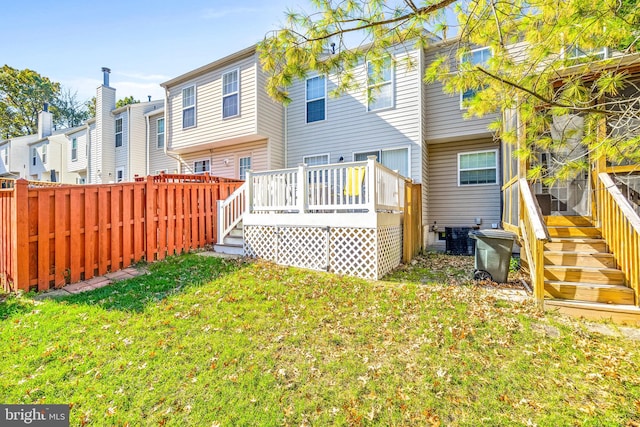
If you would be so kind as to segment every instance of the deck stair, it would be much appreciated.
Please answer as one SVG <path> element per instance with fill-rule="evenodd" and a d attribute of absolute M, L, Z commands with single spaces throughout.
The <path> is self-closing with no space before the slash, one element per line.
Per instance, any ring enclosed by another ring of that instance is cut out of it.
<path fill-rule="evenodd" d="M 574 216 L 547 216 L 545 220 L 551 240 L 545 244 L 544 257 L 545 296 L 550 299 L 545 300 L 545 308 L 594 319 L 608 319 L 630 323 L 640 323 L 640 309 L 635 306 L 633 290 L 625 285 L 624 273 L 618 269 L 613 255 L 608 252 L 608 247 L 599 230 L 588 217 Z"/>
<path fill-rule="evenodd" d="M 224 239 L 222 243 L 214 244 L 214 251 L 219 253 L 223 253 L 233 255 L 244 255 L 244 241 L 243 224 L 241 220 L 230 232 Z"/>

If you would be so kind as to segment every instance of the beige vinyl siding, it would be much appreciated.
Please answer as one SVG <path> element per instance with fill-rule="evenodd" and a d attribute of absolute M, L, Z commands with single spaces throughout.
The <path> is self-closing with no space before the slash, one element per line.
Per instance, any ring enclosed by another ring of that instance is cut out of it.
<path fill-rule="evenodd" d="M 353 92 L 343 94 L 337 98 L 326 95 L 326 120 L 306 124 L 305 80 L 297 80 L 290 91 L 292 101 L 286 109 L 288 134 L 287 151 L 287 167 L 293 167 L 302 162 L 304 156 L 330 153 L 330 163 L 337 162 L 341 156 L 346 161 L 352 161 L 354 152 L 362 152 L 380 149 L 410 147 L 410 176 L 417 181 L 421 181 L 421 121 L 420 94 L 421 76 L 419 66 L 407 67 L 406 56 L 410 54 L 416 65 L 420 54 L 419 50 L 411 50 L 407 53 L 402 47 L 395 50 L 394 87 L 394 108 L 367 112 L 366 85 L 366 68 L 364 64 L 358 67 L 355 72 L 361 87 Z M 327 94 L 336 88 L 336 79 L 330 75 L 327 79 Z"/>
<path fill-rule="evenodd" d="M 108 183 L 115 175 L 115 119 L 112 113 L 115 106 L 115 97 L 116 93 L 115 89 L 110 87 L 99 86 L 96 100 L 96 138 L 90 139 L 95 143 L 90 155 L 95 156 L 95 168 L 92 164 L 92 173 L 95 179 L 94 183 Z M 94 158 L 90 159 L 93 163 Z"/>
<path fill-rule="evenodd" d="M 465 111 L 460 109 L 460 93 L 447 94 L 443 92 L 443 85 L 438 81 L 426 85 L 426 99 L 425 103 L 426 113 L 426 141 L 452 140 L 463 138 L 477 138 L 492 135 L 486 127 L 498 117 L 494 114 L 479 118 L 463 118 Z M 450 55 L 452 69 L 457 64 L 454 44 L 426 51 L 426 58 L 427 66 L 441 55 Z"/>
<path fill-rule="evenodd" d="M 166 127 L 170 150 L 177 150 L 195 145 L 209 143 L 242 136 L 256 134 L 256 56 L 254 54 L 246 58 L 234 63 L 198 76 L 193 79 L 170 88 L 168 98 Z M 240 115 L 222 119 L 222 74 L 239 68 L 240 74 L 239 101 Z M 182 129 L 182 89 L 195 85 L 196 101 L 195 127 Z"/>
<path fill-rule="evenodd" d="M 70 172 L 84 171 L 87 167 L 87 150 L 88 128 L 85 127 L 79 131 L 68 135 L 67 168 Z M 75 137 L 77 144 L 77 160 L 73 161 L 72 158 L 72 142 Z"/>
<path fill-rule="evenodd" d="M 132 178 L 136 175 L 142 176 L 146 175 L 147 161 L 147 124 L 145 114 L 155 109 L 162 108 L 163 103 L 162 99 L 157 101 L 148 102 L 132 105 L 130 108 L 130 135 L 129 158 L 129 165 L 130 177 Z"/>
<path fill-rule="evenodd" d="M 193 173 L 193 162 L 196 161 L 210 159 L 210 174 L 216 176 L 231 178 L 239 178 L 239 163 L 238 159 L 242 157 L 251 156 L 252 170 L 257 171 L 263 171 L 269 169 L 268 164 L 268 160 L 267 140 L 243 144 L 237 144 L 211 150 L 207 150 L 185 154 L 181 156 L 181 173 Z"/>
<path fill-rule="evenodd" d="M 267 76 L 258 66 L 257 73 L 257 113 L 257 133 L 261 135 L 268 136 L 269 140 L 268 147 L 268 157 L 267 161 L 268 169 L 280 169 L 285 167 L 284 126 L 284 108 L 281 103 L 276 102 L 268 96 L 265 89 L 266 85 Z"/>
<path fill-rule="evenodd" d="M 89 125 L 89 141 L 88 160 L 87 158 L 88 166 L 88 183 L 99 183 L 98 170 L 101 169 L 101 153 L 100 146 L 97 141 L 98 139 L 98 130 L 97 125 L 95 121 Z"/>
<path fill-rule="evenodd" d="M 156 171 L 165 170 L 169 173 L 173 173 L 178 170 L 179 165 L 177 160 L 165 154 L 164 149 L 157 147 L 157 125 L 158 119 L 164 117 L 163 113 L 149 116 L 149 144 L 148 148 L 149 156 L 149 167 L 148 174 L 154 175 Z M 165 125 L 165 144 L 167 143 L 166 132 L 166 122 Z"/>
<path fill-rule="evenodd" d="M 492 224 L 500 224 L 500 184 L 458 186 L 458 153 L 470 152 L 494 149 L 499 150 L 499 144 L 489 139 L 466 140 L 436 144 L 429 144 L 428 149 L 428 186 L 427 221 L 424 225 L 431 227 L 435 222 L 441 232 L 446 227 L 469 227 L 474 225 L 474 218 L 482 218 L 481 228 L 491 228 Z M 434 233 L 430 232 L 428 237 L 433 241 L 437 237 Z M 501 170 L 498 169 L 498 183 Z M 436 242 L 440 246 L 445 242 Z M 498 152 L 498 164 L 500 164 Z"/>

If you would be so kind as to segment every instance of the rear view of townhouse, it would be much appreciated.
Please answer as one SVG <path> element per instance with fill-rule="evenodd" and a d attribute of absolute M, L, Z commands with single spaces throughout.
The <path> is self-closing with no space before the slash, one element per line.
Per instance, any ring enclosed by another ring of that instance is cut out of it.
<path fill-rule="evenodd" d="M 361 88 L 335 97 L 330 95 L 338 83 L 333 75 L 310 75 L 294 82 L 290 90 L 291 103 L 284 107 L 268 98 L 264 89 L 266 75 L 262 72 L 254 46 L 243 50 L 177 77 L 162 84 L 166 91 L 166 132 L 168 153 L 180 159 L 180 172 L 185 173 L 210 173 L 217 176 L 245 179 L 247 169 L 255 172 L 284 168 L 294 168 L 301 164 L 315 166 L 363 161 L 372 155 L 381 164 L 422 185 L 422 220 L 425 244 L 444 250 L 444 230 L 449 227 L 497 228 L 500 221 L 499 146 L 486 126 L 495 118 L 463 119 L 462 95 L 445 95 L 439 83 L 424 85 L 423 80 L 425 65 L 437 55 L 451 48 L 442 42 L 425 51 L 408 45 L 396 46 L 376 78 L 370 63 L 365 62 L 354 72 Z"/>

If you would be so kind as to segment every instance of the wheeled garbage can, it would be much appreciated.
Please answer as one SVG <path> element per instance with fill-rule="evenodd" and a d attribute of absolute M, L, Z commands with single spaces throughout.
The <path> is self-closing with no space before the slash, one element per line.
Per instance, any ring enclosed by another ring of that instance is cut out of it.
<path fill-rule="evenodd" d="M 512 233 L 501 230 L 486 229 L 488 230 L 476 230 L 469 233 L 470 237 L 476 240 L 475 251 L 475 266 L 474 279 L 479 280 L 492 280 L 499 283 L 504 283 L 507 281 L 515 235 Z"/>

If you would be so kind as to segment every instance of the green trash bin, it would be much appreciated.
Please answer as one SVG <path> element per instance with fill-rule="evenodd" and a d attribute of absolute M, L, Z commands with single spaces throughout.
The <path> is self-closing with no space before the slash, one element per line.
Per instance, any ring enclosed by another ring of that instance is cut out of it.
<path fill-rule="evenodd" d="M 475 264 L 474 279 L 479 280 L 492 280 L 499 283 L 504 283 L 507 281 L 515 235 L 512 233 L 501 230 L 486 229 L 488 230 L 476 230 L 469 233 L 470 237 L 476 240 L 475 251 Z"/>

